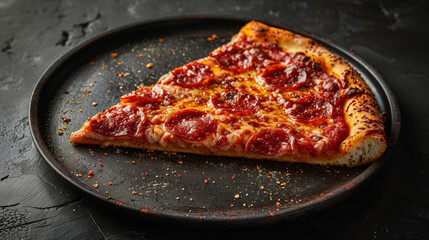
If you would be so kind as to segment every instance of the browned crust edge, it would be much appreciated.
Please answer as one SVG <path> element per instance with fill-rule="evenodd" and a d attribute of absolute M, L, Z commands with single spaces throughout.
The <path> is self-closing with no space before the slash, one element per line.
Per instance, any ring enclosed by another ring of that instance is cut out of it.
<path fill-rule="evenodd" d="M 262 159 L 272 160 L 286 162 L 298 162 L 319 165 L 330 165 L 354 167 L 366 164 L 375 160 L 381 156 L 387 147 L 383 122 L 374 97 L 369 89 L 363 80 L 355 70 L 341 58 L 331 53 L 320 44 L 311 39 L 298 35 L 288 31 L 271 27 L 255 21 L 251 21 L 243 27 L 239 33 L 233 37 L 232 41 L 236 41 L 244 37 L 249 37 L 258 42 L 269 42 L 278 44 L 285 52 L 302 52 L 308 56 L 314 61 L 321 65 L 328 74 L 332 74 L 348 84 L 348 86 L 362 90 L 364 94 L 359 95 L 348 100 L 344 107 L 345 118 L 350 128 L 350 135 L 342 144 L 340 153 L 327 157 L 297 156 L 293 155 L 275 156 L 263 156 L 247 152 L 239 152 L 230 150 L 226 151 L 215 151 L 204 148 L 184 148 L 171 141 L 164 147 L 156 144 L 151 144 L 133 139 L 111 140 L 102 140 L 92 139 L 85 137 L 85 123 L 81 130 L 72 133 L 70 141 L 74 143 L 91 144 L 105 146 L 127 147 L 151 150 L 179 152 L 208 155 Z"/>
<path fill-rule="evenodd" d="M 310 57 L 322 67 L 327 73 L 335 76 L 344 82 L 351 88 L 359 89 L 363 94 L 357 95 L 346 101 L 343 109 L 345 118 L 350 128 L 350 136 L 341 144 L 341 149 L 344 155 L 336 157 L 334 164 L 339 165 L 356 166 L 368 163 L 380 157 L 387 147 L 383 121 L 374 96 L 368 87 L 355 69 L 350 66 L 346 61 L 329 51 L 320 44 L 309 38 L 284 30 L 271 27 L 255 21 L 251 21 L 243 27 L 241 31 L 233 39 L 233 41 L 246 37 L 250 37 L 257 42 L 270 42 L 278 44 L 285 52 L 302 52 Z"/>

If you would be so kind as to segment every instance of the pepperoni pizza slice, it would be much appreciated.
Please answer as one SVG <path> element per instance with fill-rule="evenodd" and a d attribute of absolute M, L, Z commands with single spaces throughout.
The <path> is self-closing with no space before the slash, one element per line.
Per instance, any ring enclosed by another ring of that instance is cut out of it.
<path fill-rule="evenodd" d="M 71 142 L 78 144 L 91 144 L 199 154 L 274 160 L 288 162 L 299 162 L 322 165 L 359 166 L 379 158 L 385 150 L 386 142 L 383 122 L 373 94 L 356 71 L 342 59 L 312 40 L 290 32 L 252 21 L 244 26 L 232 41 L 214 50 L 208 57 L 191 62 L 166 74 L 153 86 L 140 88 L 120 98 L 120 103 L 89 119 L 80 130 L 71 134 Z"/>

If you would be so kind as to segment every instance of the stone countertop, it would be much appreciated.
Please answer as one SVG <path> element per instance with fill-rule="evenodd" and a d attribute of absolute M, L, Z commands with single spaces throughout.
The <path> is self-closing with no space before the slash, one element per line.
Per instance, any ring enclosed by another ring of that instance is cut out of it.
<path fill-rule="evenodd" d="M 422 0 L 414 0 L 405 2 L 348 0 L 326 1 L 151 1 L 134 1 L 130 0 L 112 1 L 56 1 L 2 0 L 0 6 L 0 239 L 214 239 L 283 238 L 316 239 L 424 239 L 429 237 L 429 96 L 429 72 L 427 57 L 429 50 L 428 4 Z M 49 66 L 70 49 L 101 32 L 131 23 L 165 18 L 200 15 L 251 18 L 281 23 L 334 41 L 350 49 L 370 63 L 385 79 L 397 96 L 401 109 L 402 125 L 400 139 L 385 166 L 370 183 L 347 200 L 320 212 L 299 218 L 291 222 L 281 222 L 270 226 L 219 230 L 213 229 L 186 228 L 141 220 L 113 213 L 80 196 L 69 187 L 45 164 L 32 141 L 28 120 L 28 106 L 32 91 L 38 79 Z"/>

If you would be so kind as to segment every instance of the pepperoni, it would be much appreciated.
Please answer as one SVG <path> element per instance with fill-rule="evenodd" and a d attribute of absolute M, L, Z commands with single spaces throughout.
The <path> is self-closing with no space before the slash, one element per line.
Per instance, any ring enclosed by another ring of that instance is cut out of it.
<path fill-rule="evenodd" d="M 268 130 L 263 130 L 251 136 L 246 145 L 245 150 L 247 152 L 252 152 L 257 154 L 266 155 L 273 155 L 279 153 L 279 152 L 290 151 L 294 148 L 294 138 L 290 138 L 290 137 L 285 131 L 278 129 L 266 129 Z"/>
<path fill-rule="evenodd" d="M 149 87 L 141 88 L 137 90 L 127 94 L 126 95 L 121 97 L 121 101 L 126 103 L 128 102 L 133 103 L 149 103 L 158 102 L 162 100 L 165 95 L 165 93 L 163 89 L 158 86 L 153 86 L 155 87 Z"/>
<path fill-rule="evenodd" d="M 235 72 L 242 72 L 246 71 L 252 67 L 252 55 L 242 46 L 244 43 L 238 42 L 231 45 L 222 46 L 219 51 L 211 52 L 210 55 L 219 64 L 221 68 Z"/>
<path fill-rule="evenodd" d="M 324 82 L 323 80 L 322 86 L 322 90 L 325 91 L 334 93 L 338 91 L 340 89 L 340 85 L 337 81 L 333 80 L 325 80 Z"/>
<path fill-rule="evenodd" d="M 262 68 L 268 67 L 268 66 L 273 64 L 271 60 L 271 58 L 262 48 L 258 47 L 254 47 L 249 50 L 249 52 L 253 58 L 252 57 L 254 67 L 258 70 Z"/>
<path fill-rule="evenodd" d="M 106 136 L 125 136 L 136 137 L 141 135 L 142 130 L 142 126 L 145 121 L 145 116 L 143 112 L 138 108 L 134 106 L 130 105 L 117 105 L 98 115 L 91 119 L 89 123 L 88 128 L 90 130 Z"/>
<path fill-rule="evenodd" d="M 219 93 L 215 94 L 211 99 L 214 106 L 216 108 L 222 109 L 237 114 L 249 114 L 253 112 L 258 109 L 258 99 L 253 95 L 243 90 L 229 90 Z"/>
<path fill-rule="evenodd" d="M 325 151 L 330 150 L 337 150 L 342 142 L 349 136 L 349 127 L 342 117 L 337 117 L 333 119 L 334 124 L 328 126 L 323 129 L 324 131 L 324 135 L 328 137 L 330 140 L 325 147 L 327 149 L 324 149 Z"/>
<path fill-rule="evenodd" d="M 253 67 L 259 68 L 259 66 L 264 65 L 266 61 L 270 59 L 268 55 L 262 48 L 260 45 L 249 42 L 244 41 L 240 41 L 229 45 L 223 46 L 218 50 L 210 53 L 210 56 L 219 64 L 221 68 L 231 71 L 236 72 L 244 72 L 251 69 Z"/>
<path fill-rule="evenodd" d="M 172 78 L 173 82 L 177 85 L 184 87 L 191 87 L 202 86 L 208 83 L 210 79 L 212 79 L 214 75 L 210 67 L 201 63 L 195 61 L 190 63 L 183 66 L 184 67 L 174 69 L 171 73 L 173 77 Z"/>
<path fill-rule="evenodd" d="M 170 132 L 177 137 L 185 140 L 194 141 L 200 141 L 205 139 L 211 134 L 215 132 L 217 128 L 217 123 L 213 116 L 202 111 L 197 110 L 193 109 L 188 109 L 177 112 L 173 114 L 166 120 L 165 125 L 166 130 Z"/>
<path fill-rule="evenodd" d="M 290 116 L 304 122 L 314 122 L 321 119 L 326 118 L 332 117 L 335 112 L 334 106 L 323 98 L 318 98 L 312 95 L 306 96 L 294 101 L 286 100 L 284 105 L 286 109 L 286 113 Z"/>
<path fill-rule="evenodd" d="M 216 141 L 216 147 L 220 150 L 221 150 L 226 146 L 228 145 L 228 138 L 224 135 L 222 135 L 218 137 Z"/>
<path fill-rule="evenodd" d="M 282 50 L 277 44 L 269 43 L 264 43 L 263 42 L 262 47 L 264 47 L 264 52 L 266 52 L 270 59 L 277 61 L 281 61 L 285 62 L 289 60 L 290 58 L 289 54 L 283 51 Z"/>
<path fill-rule="evenodd" d="M 274 65 L 269 67 L 265 69 L 261 75 L 261 79 L 265 81 L 268 84 L 272 86 L 287 88 L 294 89 L 306 83 L 308 77 L 306 72 L 304 69 L 292 64 L 286 66 L 278 64 L 279 65 Z"/>

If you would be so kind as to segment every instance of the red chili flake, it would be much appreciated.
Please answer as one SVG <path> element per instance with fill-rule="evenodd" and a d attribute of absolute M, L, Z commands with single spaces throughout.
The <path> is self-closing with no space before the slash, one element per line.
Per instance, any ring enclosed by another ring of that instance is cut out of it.
<path fill-rule="evenodd" d="M 194 201 L 193 200 L 192 196 L 191 198 L 189 198 L 190 201 Z"/>
<path fill-rule="evenodd" d="M 280 206 L 280 202 L 276 202 L 276 206 Z"/>
<path fill-rule="evenodd" d="M 162 56 L 161 53 L 158 53 L 157 56 L 158 58 Z"/>
<path fill-rule="evenodd" d="M 164 39 L 163 38 L 159 38 L 158 40 L 160 43 L 164 42 Z"/>
<path fill-rule="evenodd" d="M 68 94 L 70 92 L 67 90 L 62 91 L 66 94 Z"/>
<path fill-rule="evenodd" d="M 145 174 L 147 177 L 149 175 L 147 171 Z"/>
<path fill-rule="evenodd" d="M 124 75 L 124 73 L 122 71 L 121 73 L 117 73 L 115 74 L 119 77 L 123 77 Z"/>
<path fill-rule="evenodd" d="M 178 162 L 179 164 L 183 164 L 183 161 L 179 160 Z"/>
<path fill-rule="evenodd" d="M 212 34 L 212 36 L 207 38 L 209 39 L 207 40 L 211 41 L 219 37 L 215 34 Z"/>
<path fill-rule="evenodd" d="M 268 215 L 271 217 L 275 216 L 274 215 L 273 211 L 272 213 L 271 211 Z"/>
<path fill-rule="evenodd" d="M 169 48 L 169 49 L 166 50 L 169 52 L 173 51 Z"/>
<path fill-rule="evenodd" d="M 62 135 L 63 134 L 63 130 L 59 129 L 58 129 L 57 133 L 58 131 L 58 135 Z"/>
<path fill-rule="evenodd" d="M 219 37 L 215 34 L 212 34 L 212 36 L 207 38 L 209 39 L 207 40 L 211 41 Z"/>
<path fill-rule="evenodd" d="M 94 189 L 95 188 L 98 188 L 98 184 L 93 184 Z"/>
<path fill-rule="evenodd" d="M 86 90 L 85 89 L 84 94 L 88 94 L 91 93 L 91 90 Z"/>
<path fill-rule="evenodd" d="M 235 176 L 232 176 L 232 179 L 235 179 Z"/>
<path fill-rule="evenodd" d="M 133 195 L 137 194 L 137 192 L 135 191 L 133 191 L 132 194 Z"/>
<path fill-rule="evenodd" d="M 106 156 L 109 154 L 106 152 L 103 154 Z"/>
<path fill-rule="evenodd" d="M 113 81 L 109 81 L 110 84 L 113 84 Z"/>
<path fill-rule="evenodd" d="M 147 68 L 151 68 L 153 65 L 153 63 L 149 63 L 146 65 Z"/>
<path fill-rule="evenodd" d="M 69 122 L 71 119 L 63 117 L 62 116 L 62 120 L 65 122 Z"/>
<path fill-rule="evenodd" d="M 136 56 L 140 58 L 144 56 L 142 54 L 138 54 L 138 55 Z"/>
<path fill-rule="evenodd" d="M 95 85 L 92 83 L 90 83 L 89 86 L 92 87 Z"/>
<path fill-rule="evenodd" d="M 138 159 L 139 162 L 143 161 L 141 160 L 143 159 Z"/>
<path fill-rule="evenodd" d="M 98 161 L 101 162 L 101 159 L 99 157 Z"/>
<path fill-rule="evenodd" d="M 181 178 L 181 175 L 179 174 L 176 176 L 179 178 Z"/>
<path fill-rule="evenodd" d="M 207 178 L 206 180 L 205 178 L 204 183 L 207 184 L 208 182 Z"/>
<path fill-rule="evenodd" d="M 101 166 L 99 167 L 103 167 L 104 166 L 103 163 L 98 164 Z"/>
<path fill-rule="evenodd" d="M 110 181 L 109 180 L 108 185 L 112 185 L 112 182 Z"/>
<path fill-rule="evenodd" d="M 130 163 L 134 164 L 137 162 L 133 161 Z"/>
<path fill-rule="evenodd" d="M 119 55 L 116 53 L 111 53 L 111 55 L 110 53 L 111 57 L 117 57 Z"/>
<path fill-rule="evenodd" d="M 88 174 L 89 175 L 94 175 L 94 174 L 93 170 L 90 170 Z"/>
<path fill-rule="evenodd" d="M 88 179 L 92 178 L 92 175 L 88 175 Z"/>

